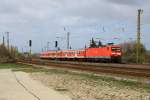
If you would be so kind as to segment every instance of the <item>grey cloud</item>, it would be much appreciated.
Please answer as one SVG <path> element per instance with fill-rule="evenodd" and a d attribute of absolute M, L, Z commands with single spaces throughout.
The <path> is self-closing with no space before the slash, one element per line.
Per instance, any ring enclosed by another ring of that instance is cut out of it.
<path fill-rule="evenodd" d="M 19 11 L 19 5 L 16 4 L 12 2 L 10 2 L 7 0 L 3 0 L 1 1 L 0 2 L 0 14 L 9 14 L 18 13 Z"/>
<path fill-rule="evenodd" d="M 101 25 L 100 29 L 103 25 L 106 25 L 115 22 L 123 23 L 125 22 L 128 24 L 135 24 L 136 20 L 137 9 L 140 8 L 146 9 L 148 11 L 150 10 L 148 1 L 144 0 L 1 0 L 0 3 L 0 27 L 1 31 L 9 31 L 15 33 L 15 37 L 19 38 L 18 41 L 22 39 L 22 42 L 27 41 L 30 37 L 30 39 L 34 39 L 34 41 L 36 41 L 35 45 L 37 45 L 34 49 L 35 51 L 41 49 L 41 47 L 37 47 L 39 43 L 40 45 L 42 40 L 44 46 L 44 42 L 51 41 L 55 40 L 56 34 L 57 33 L 64 33 L 63 28 L 64 27 L 66 27 L 68 31 L 72 32 L 72 34 L 75 33 L 79 33 L 75 35 L 80 35 L 84 37 L 84 34 L 80 34 L 83 33 L 89 33 L 96 32 L 95 28 L 92 28 L 97 25 Z M 90 36 L 89 34 L 89 37 L 85 37 L 82 41 L 89 40 Z M 145 16 L 147 16 L 144 20 L 148 21 L 148 15 Z M 21 47 L 21 43 L 15 43 Z M 114 25 L 110 25 L 111 29 Z M 40 36 L 40 40 L 36 38 Z M 75 43 L 72 41 L 73 44 L 77 44 Z M 84 46 L 80 45 L 80 47 Z"/>
<path fill-rule="evenodd" d="M 138 5 L 145 4 L 145 2 L 149 1 L 147 0 L 108 0 L 106 1 L 118 4 L 129 5 Z"/>

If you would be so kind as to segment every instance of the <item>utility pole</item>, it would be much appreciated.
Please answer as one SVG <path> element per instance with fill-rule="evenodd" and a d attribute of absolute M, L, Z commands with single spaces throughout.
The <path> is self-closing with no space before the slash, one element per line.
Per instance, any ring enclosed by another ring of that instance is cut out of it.
<path fill-rule="evenodd" d="M 9 52 L 9 32 L 6 32 L 7 38 L 7 46 Z"/>
<path fill-rule="evenodd" d="M 3 47 L 5 44 L 5 37 L 3 35 Z"/>
<path fill-rule="evenodd" d="M 24 50 L 22 46 L 22 53 L 24 53 Z"/>
<path fill-rule="evenodd" d="M 136 53 L 136 61 L 137 63 L 141 62 L 141 13 L 144 11 L 142 9 L 138 9 L 137 23 L 137 46 L 136 50 L 137 48 Z"/>
<path fill-rule="evenodd" d="M 67 49 L 71 48 L 70 47 L 70 34 L 71 33 L 67 32 Z M 64 26 L 64 31 L 66 31 L 66 28 Z"/>
<path fill-rule="evenodd" d="M 47 42 L 47 51 L 49 51 L 50 47 L 49 49 L 50 45 L 50 42 Z"/>
<path fill-rule="evenodd" d="M 67 49 L 71 48 L 69 47 L 70 43 L 69 45 L 70 39 L 70 34 L 71 33 L 67 32 Z"/>

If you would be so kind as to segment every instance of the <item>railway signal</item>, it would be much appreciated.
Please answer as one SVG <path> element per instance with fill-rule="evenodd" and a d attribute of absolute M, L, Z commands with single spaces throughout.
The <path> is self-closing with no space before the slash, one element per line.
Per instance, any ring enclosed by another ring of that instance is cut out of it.
<path fill-rule="evenodd" d="M 29 45 L 31 48 L 32 44 L 32 40 L 29 40 Z"/>
<path fill-rule="evenodd" d="M 29 44 L 30 50 L 30 56 L 31 54 L 31 50 L 32 44 L 32 40 L 29 40 Z"/>
<path fill-rule="evenodd" d="M 58 41 L 55 41 L 55 46 L 57 49 L 58 45 Z"/>

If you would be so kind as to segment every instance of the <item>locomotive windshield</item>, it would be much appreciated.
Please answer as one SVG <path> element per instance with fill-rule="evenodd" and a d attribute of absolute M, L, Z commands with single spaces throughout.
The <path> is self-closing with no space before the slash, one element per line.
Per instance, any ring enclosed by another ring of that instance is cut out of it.
<path fill-rule="evenodd" d="M 118 47 L 112 47 L 112 51 L 116 51 L 120 52 L 122 50 Z"/>

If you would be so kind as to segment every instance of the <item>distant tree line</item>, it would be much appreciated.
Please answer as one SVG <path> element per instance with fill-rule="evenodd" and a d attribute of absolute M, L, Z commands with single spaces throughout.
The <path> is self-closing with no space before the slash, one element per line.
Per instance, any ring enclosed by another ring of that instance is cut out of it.
<path fill-rule="evenodd" d="M 92 38 L 90 41 L 90 46 L 88 47 L 93 48 L 94 48 L 102 46 L 102 42 L 99 40 L 100 41 L 96 41 Z"/>
<path fill-rule="evenodd" d="M 10 55 L 7 48 L 3 45 L 0 45 L 0 59 L 2 59 L 6 57 L 8 57 L 9 59 Z"/>
<path fill-rule="evenodd" d="M 14 61 L 16 56 L 17 56 L 18 52 L 18 51 L 15 47 L 11 46 L 9 50 L 4 44 L 0 44 L 0 62 L 2 63 L 3 62 L 7 62 Z"/>

